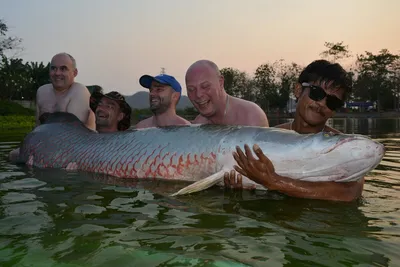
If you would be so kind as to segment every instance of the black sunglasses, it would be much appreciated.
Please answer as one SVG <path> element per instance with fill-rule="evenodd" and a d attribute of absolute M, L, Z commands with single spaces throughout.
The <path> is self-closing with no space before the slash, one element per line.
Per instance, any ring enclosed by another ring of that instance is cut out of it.
<path fill-rule="evenodd" d="M 320 101 L 324 99 L 326 96 L 326 105 L 330 110 L 334 111 L 340 108 L 344 105 L 344 101 L 333 95 L 326 94 L 325 90 L 322 88 L 318 86 L 313 85 L 306 83 L 302 83 L 302 87 L 309 87 L 310 89 L 309 94 L 309 98 L 315 101 Z"/>

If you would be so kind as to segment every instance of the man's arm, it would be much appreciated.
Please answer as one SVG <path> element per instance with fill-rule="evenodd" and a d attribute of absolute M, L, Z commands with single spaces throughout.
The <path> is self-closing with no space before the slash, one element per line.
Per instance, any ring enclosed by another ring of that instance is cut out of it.
<path fill-rule="evenodd" d="M 269 127 L 269 122 L 267 116 L 263 110 L 256 104 L 252 102 L 249 102 L 249 105 L 246 112 L 247 120 L 248 121 L 247 125 L 251 126 L 268 127 Z"/>
<path fill-rule="evenodd" d="M 363 189 L 364 179 L 363 178 L 356 182 L 313 182 L 296 180 L 276 174 L 272 162 L 266 157 L 258 146 L 255 146 L 254 151 L 258 158 L 258 160 L 253 157 L 249 147 L 245 144 L 246 156 L 239 147 L 235 153 L 234 151 L 234 157 L 239 166 L 234 166 L 235 170 L 245 176 L 257 183 L 261 184 L 270 190 L 278 191 L 287 195 L 295 197 L 305 198 L 320 199 L 338 201 L 352 201 L 360 197 Z"/>
<path fill-rule="evenodd" d="M 364 183 L 364 178 L 356 182 L 337 183 L 333 182 L 310 182 L 294 180 L 286 177 L 279 176 L 275 178 L 275 185 L 263 185 L 271 191 L 277 191 L 292 197 L 338 201 L 351 202 L 361 197 Z M 226 187 L 242 189 L 242 174 L 233 172 L 230 172 L 226 172 L 224 176 L 224 182 Z"/>
<path fill-rule="evenodd" d="M 271 190 L 275 190 L 290 196 L 304 198 L 319 199 L 337 201 L 345 201 L 349 202 L 358 199 L 361 195 L 363 190 L 364 178 L 356 182 L 316 182 L 300 181 L 277 175 L 272 179 L 271 178 L 272 183 L 264 182 L 264 186 Z"/>
<path fill-rule="evenodd" d="M 90 93 L 88 89 L 84 86 L 78 83 L 75 83 L 71 89 L 69 89 L 74 91 L 71 91 L 70 100 L 65 111 L 71 113 L 78 117 L 82 122 L 86 124 L 89 117 L 90 107 L 89 105 L 90 101 Z"/>
<path fill-rule="evenodd" d="M 40 110 L 39 106 L 41 91 L 42 91 L 42 87 L 39 87 L 36 93 L 36 100 L 35 98 L 36 105 L 35 122 L 35 127 L 39 126 L 40 124 L 39 118 L 40 114 Z"/>
<path fill-rule="evenodd" d="M 39 106 L 37 100 L 36 101 L 36 106 L 35 121 L 35 127 L 39 126 L 40 125 L 39 116 L 40 111 Z"/>

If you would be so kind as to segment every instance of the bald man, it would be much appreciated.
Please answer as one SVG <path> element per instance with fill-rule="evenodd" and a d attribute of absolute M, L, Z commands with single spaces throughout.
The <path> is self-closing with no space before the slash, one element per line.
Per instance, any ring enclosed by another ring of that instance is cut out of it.
<path fill-rule="evenodd" d="M 193 105 L 200 113 L 192 123 L 195 124 L 214 124 L 237 125 L 257 126 L 264 127 L 269 127 L 269 123 L 265 112 L 255 103 L 242 99 L 228 95 L 224 88 L 224 77 L 220 72 L 218 67 L 214 62 L 207 60 L 199 60 L 192 64 L 187 70 L 185 78 L 188 96 Z"/>
<path fill-rule="evenodd" d="M 96 129 L 94 112 L 90 108 L 90 92 L 85 86 L 79 83 L 75 82 L 75 77 L 77 76 L 78 72 L 75 59 L 70 55 L 66 53 L 59 53 L 52 57 L 49 73 L 51 84 L 46 84 L 38 88 L 36 95 L 36 126 L 40 125 L 40 121 L 44 119 L 42 116 L 44 113 L 63 112 L 71 113 L 75 115 L 90 129 L 94 130 Z M 15 161 L 19 154 L 19 147 L 10 152 L 9 157 L 10 161 Z"/>
<path fill-rule="evenodd" d="M 59 53 L 54 56 L 51 61 L 49 73 L 51 81 L 51 84 L 46 84 L 42 86 L 37 90 L 36 99 L 36 125 L 41 124 L 39 119 L 42 114 L 48 112 L 68 112 L 75 115 L 90 129 L 95 130 L 95 116 L 89 105 L 90 99 L 90 93 L 86 86 L 79 83 L 75 82 L 75 77 L 77 76 L 78 72 L 75 59 L 70 55 L 66 53 Z"/>

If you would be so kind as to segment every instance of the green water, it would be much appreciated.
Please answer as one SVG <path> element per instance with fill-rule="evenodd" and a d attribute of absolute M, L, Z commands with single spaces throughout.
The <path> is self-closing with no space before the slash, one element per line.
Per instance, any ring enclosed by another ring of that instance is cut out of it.
<path fill-rule="evenodd" d="M 298 199 L 271 192 L 240 192 L 215 188 L 190 196 L 175 198 L 168 197 L 168 193 L 174 192 L 185 185 L 157 181 L 139 183 L 86 173 L 32 169 L 11 164 L 5 159 L 9 151 L 17 146 L 24 136 L 24 131 L 8 133 L 3 131 L 0 136 L 0 266 L 323 266 L 400 266 L 399 248 L 400 244 L 400 140 L 397 136 L 400 131 L 400 119 L 340 119 L 329 121 L 331 125 L 345 132 L 369 134 L 386 145 L 387 153 L 380 165 L 367 176 L 362 199 L 353 203 L 338 203 L 325 201 Z"/>

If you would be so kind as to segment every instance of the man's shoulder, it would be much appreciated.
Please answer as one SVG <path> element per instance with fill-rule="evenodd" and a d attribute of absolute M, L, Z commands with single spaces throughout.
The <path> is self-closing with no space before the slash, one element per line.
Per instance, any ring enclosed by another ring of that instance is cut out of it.
<path fill-rule="evenodd" d="M 182 117 L 178 115 L 177 115 L 179 122 L 178 120 L 179 124 L 187 125 L 190 125 L 191 123 L 191 122 Z"/>
<path fill-rule="evenodd" d="M 235 97 L 234 96 L 235 101 L 240 108 L 251 111 L 263 111 L 259 105 L 251 101 Z"/>
<path fill-rule="evenodd" d="M 90 93 L 87 87 L 84 85 L 80 83 L 76 82 L 74 82 L 71 86 L 70 88 L 71 92 L 82 92 L 86 94 L 89 94 L 90 96 Z"/>
<path fill-rule="evenodd" d="M 208 121 L 205 117 L 200 114 L 198 115 L 197 115 L 195 119 L 190 123 L 194 124 L 201 124 L 208 123 Z"/>
<path fill-rule="evenodd" d="M 53 86 L 50 82 L 49 84 L 45 84 L 40 86 L 37 90 L 38 95 L 39 94 L 48 92 L 52 90 L 53 90 Z"/>
<path fill-rule="evenodd" d="M 249 117 L 253 118 L 258 117 L 263 121 L 267 120 L 267 115 L 261 107 L 255 103 L 251 101 L 239 98 L 235 98 L 236 102 L 237 112 L 244 114 L 248 117 Z M 262 124 L 263 124 L 267 122 L 263 122 Z"/>
<path fill-rule="evenodd" d="M 148 127 L 152 124 L 151 123 L 153 117 L 151 115 L 151 117 L 144 119 L 138 122 L 135 126 L 135 128 L 139 128 Z"/>

